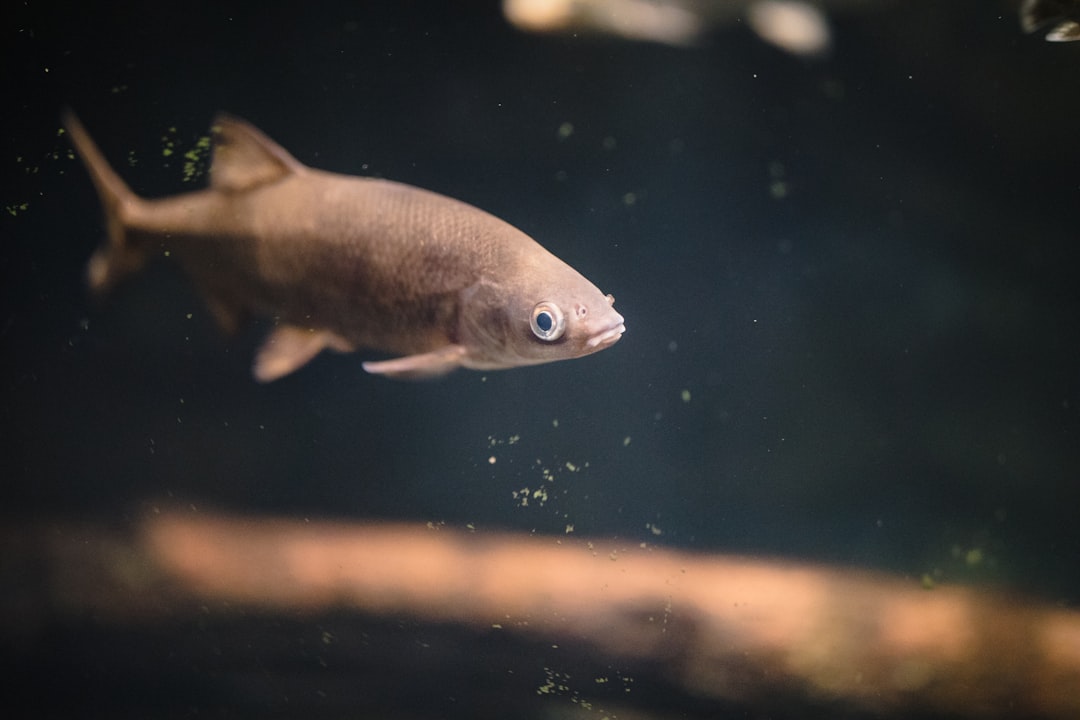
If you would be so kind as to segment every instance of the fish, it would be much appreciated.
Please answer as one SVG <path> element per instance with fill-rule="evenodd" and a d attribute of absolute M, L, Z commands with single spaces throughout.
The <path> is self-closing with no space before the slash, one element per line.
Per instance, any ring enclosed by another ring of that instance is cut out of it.
<path fill-rule="evenodd" d="M 1080 40 L 1080 3 L 1076 0 L 1023 0 L 1020 9 L 1020 18 L 1022 29 L 1027 33 L 1044 33 L 1045 40 L 1052 42 L 1067 42 Z"/>
<path fill-rule="evenodd" d="M 808 57 L 825 55 L 830 48 L 832 34 L 821 0 L 810 2 L 803 0 L 502 0 L 502 12 L 508 23 L 523 31 L 546 33 L 557 32 L 608 35 L 628 40 L 658 43 L 674 47 L 688 48 L 703 44 L 708 32 L 715 28 L 745 23 L 763 40 L 791 54 Z M 830 0 L 829 6 L 864 5 L 865 0 Z"/>
<path fill-rule="evenodd" d="M 95 187 L 104 210 L 106 238 L 87 263 L 87 281 L 92 295 L 103 296 L 157 255 L 175 257 L 225 332 L 234 332 L 251 318 L 262 318 L 273 327 L 255 354 L 252 372 L 258 382 L 271 382 L 300 369 L 324 350 L 348 353 L 364 350 L 390 357 L 361 363 L 367 373 L 402 379 L 433 378 L 462 367 L 481 371 L 519 367 L 582 357 L 612 346 L 625 332 L 624 318 L 614 308 L 614 299 L 518 228 L 463 201 L 391 180 L 339 174 L 308 167 L 250 123 L 223 112 L 213 120 L 209 187 L 151 200 L 136 195 L 114 171 L 75 114 L 66 109 L 61 120 Z"/>

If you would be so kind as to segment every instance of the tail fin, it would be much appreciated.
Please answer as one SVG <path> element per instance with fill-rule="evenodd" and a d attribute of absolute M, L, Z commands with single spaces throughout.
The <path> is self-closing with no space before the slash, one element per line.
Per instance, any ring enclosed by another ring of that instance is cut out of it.
<path fill-rule="evenodd" d="M 107 242 L 96 250 L 87 265 L 87 277 L 90 290 L 97 295 L 104 295 L 125 277 L 138 271 L 146 261 L 146 253 L 133 243 L 129 235 L 127 220 L 141 201 L 114 171 L 73 112 L 64 110 L 62 121 L 97 190 L 104 211 L 107 233 Z"/>

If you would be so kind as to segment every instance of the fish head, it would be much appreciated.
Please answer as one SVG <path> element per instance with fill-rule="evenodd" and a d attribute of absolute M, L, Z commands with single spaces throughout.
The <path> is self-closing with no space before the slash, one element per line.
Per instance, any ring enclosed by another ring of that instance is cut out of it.
<path fill-rule="evenodd" d="M 625 331 L 624 317 L 614 309 L 614 297 L 601 291 L 582 275 L 552 255 L 551 262 L 531 263 L 508 279 L 490 285 L 463 304 L 465 344 L 469 353 L 464 365 L 478 369 L 508 368 L 582 357 L 606 348 L 617 342 Z"/>

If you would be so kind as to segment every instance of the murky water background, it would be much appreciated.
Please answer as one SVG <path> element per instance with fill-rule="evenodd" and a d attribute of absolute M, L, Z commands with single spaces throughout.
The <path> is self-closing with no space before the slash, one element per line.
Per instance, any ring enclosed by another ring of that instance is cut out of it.
<path fill-rule="evenodd" d="M 716 27 L 699 48 L 682 49 L 596 37 L 528 35 L 509 27 L 494 4 L 289 4 L 262 7 L 146 4 L 123 10 L 23 5 L 5 23 L 2 267 L 3 417 L 0 502 L 8 522 L 82 518 L 122 524 L 150 504 L 187 504 L 242 513 L 352 519 L 408 519 L 464 527 L 627 538 L 695 550 L 770 555 L 887 570 L 920 581 L 979 583 L 1076 606 L 1080 451 L 1080 299 L 1077 288 L 1077 72 L 1080 44 L 1052 44 L 1022 34 L 1010 2 L 890 2 L 829 12 L 835 46 L 825 59 L 802 60 L 763 43 L 741 23 Z M 142 195 L 188 190 L 183 161 L 219 109 L 246 117 L 312 167 L 400 180 L 466 200 L 513 222 L 616 297 L 629 331 L 615 347 L 583 360 L 504 372 L 460 372 L 434 383 L 395 383 L 363 374 L 357 356 L 325 356 L 288 379 L 264 387 L 250 380 L 250 360 L 265 327 L 223 339 L 177 267 L 158 263 L 98 308 L 84 296 L 83 264 L 104 233 L 91 184 L 57 132 L 62 106 L 73 106 L 123 177 Z"/>

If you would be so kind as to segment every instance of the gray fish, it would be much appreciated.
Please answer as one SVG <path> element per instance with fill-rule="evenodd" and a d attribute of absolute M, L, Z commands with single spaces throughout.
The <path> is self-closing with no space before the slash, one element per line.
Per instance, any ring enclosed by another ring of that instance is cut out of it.
<path fill-rule="evenodd" d="M 230 115 L 218 115 L 212 127 L 214 146 L 209 188 L 154 200 L 137 197 L 114 172 L 79 121 L 69 111 L 63 122 L 97 189 L 106 214 L 107 240 L 87 264 L 90 289 L 101 296 L 155 255 L 176 256 L 225 331 L 234 331 L 249 316 L 268 318 L 276 326 L 257 353 L 252 374 L 264 383 L 295 371 L 325 349 L 346 352 L 366 349 L 400 357 L 362 363 L 367 372 L 402 378 L 433 377 L 460 367 L 484 370 L 516 367 L 585 356 L 614 344 L 625 330 L 623 317 L 613 308 L 614 300 L 520 230 L 486 212 L 445 196 L 392 181 L 335 174 L 307 167 L 251 125 Z"/>

